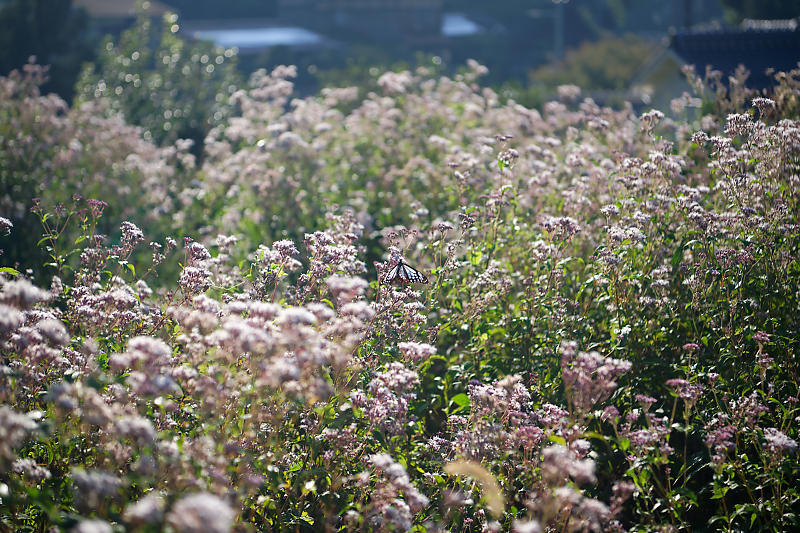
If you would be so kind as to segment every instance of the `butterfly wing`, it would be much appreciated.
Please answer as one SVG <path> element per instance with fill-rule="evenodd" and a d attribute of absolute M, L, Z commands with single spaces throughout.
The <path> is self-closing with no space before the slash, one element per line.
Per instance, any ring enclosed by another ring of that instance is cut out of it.
<path fill-rule="evenodd" d="M 401 262 L 396 265 L 384 276 L 383 281 L 384 284 L 389 284 L 397 280 L 400 274 L 400 270 L 403 264 Z"/>
<path fill-rule="evenodd" d="M 419 271 L 410 266 L 400 262 L 397 278 L 404 283 L 428 283 L 426 276 Z"/>
<path fill-rule="evenodd" d="M 407 284 L 412 283 L 428 283 L 426 276 L 419 271 L 408 265 L 400 261 L 384 276 L 383 281 L 384 284 L 389 284 L 396 281 Z"/>

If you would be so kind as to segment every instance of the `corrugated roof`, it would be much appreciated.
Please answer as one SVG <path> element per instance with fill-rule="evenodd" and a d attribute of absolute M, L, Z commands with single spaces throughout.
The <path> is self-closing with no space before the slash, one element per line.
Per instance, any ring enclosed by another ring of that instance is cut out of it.
<path fill-rule="evenodd" d="M 792 19 L 767 20 L 749 19 L 745 19 L 741 25 L 742 29 L 747 30 L 752 30 L 771 31 L 775 30 L 790 31 L 795 31 L 798 27 L 798 19 Z"/>

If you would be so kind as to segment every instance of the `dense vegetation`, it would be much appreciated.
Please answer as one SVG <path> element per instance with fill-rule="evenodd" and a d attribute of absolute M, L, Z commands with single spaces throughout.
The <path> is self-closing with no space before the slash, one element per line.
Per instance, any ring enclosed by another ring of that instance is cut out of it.
<path fill-rule="evenodd" d="M 324 531 L 790 531 L 798 528 L 798 383 L 800 71 L 777 74 L 769 99 L 711 72 L 703 79 L 688 71 L 695 93 L 676 100 L 669 113 L 600 107 L 571 85 L 537 111 L 503 99 L 479 82 L 486 69 L 473 61 L 458 76 L 433 75 L 425 70 L 377 73 L 374 92 L 329 87 L 308 98 L 293 97 L 293 67 L 256 72 L 246 84 L 225 84 L 225 51 L 206 58 L 175 41 L 168 53 L 133 42 L 109 45 L 99 66 L 85 72 L 75 106 L 40 92 L 43 70 L 35 64 L 0 80 L 0 265 L 0 529 L 18 531 Z M 431 283 L 409 286 L 380 282 L 400 258 L 426 273 Z M 206 132 L 200 147 L 179 136 L 188 123 Z M 214 95 L 185 83 L 184 68 L 197 77 Z"/>
<path fill-rule="evenodd" d="M 72 8 L 72 0 L 0 0 L 0 74 L 6 75 L 15 69 L 22 68 L 33 56 L 40 64 L 49 66 L 49 75 L 43 89 L 49 92 L 55 92 L 68 100 L 73 95 L 74 85 L 81 68 L 82 63 L 91 59 L 94 55 L 95 41 L 89 30 L 89 19 L 85 12 Z"/>

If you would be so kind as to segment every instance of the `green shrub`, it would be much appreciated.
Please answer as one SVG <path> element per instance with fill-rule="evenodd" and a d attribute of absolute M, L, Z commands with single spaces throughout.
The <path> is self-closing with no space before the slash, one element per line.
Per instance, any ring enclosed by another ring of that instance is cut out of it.
<path fill-rule="evenodd" d="M 423 70 L 380 75 L 376 92 L 359 99 L 353 89 L 327 89 L 310 98 L 292 99 L 292 67 L 257 73 L 232 99 L 234 114 L 210 130 L 200 169 L 169 147 L 158 149 L 117 117 L 119 138 L 97 134 L 84 158 L 63 166 L 54 199 L 79 186 L 82 168 L 109 171 L 111 188 L 141 175 L 110 172 L 131 159 L 171 169 L 174 174 L 142 172 L 156 188 L 145 194 L 75 200 L 54 208 L 42 199 L 35 210 L 49 258 L 39 277 L 56 275 L 44 290 L 10 267 L 0 275 L 0 518 L 5 529 L 236 531 L 560 530 L 564 531 L 791 530 L 798 529 L 798 323 L 800 126 L 786 115 L 796 109 L 797 72 L 782 74 L 772 99 L 739 88 L 724 93 L 693 77 L 704 102 L 688 96 L 674 103 L 675 112 L 695 105 L 698 117 L 669 119 L 656 109 L 642 114 L 599 106 L 572 87 L 537 111 L 506 101 L 476 83 L 484 68 L 474 63 L 459 77 L 431 77 Z M 2 148 L 4 166 L 21 170 L 20 158 L 58 149 L 65 141 L 49 132 L 89 135 L 80 121 L 107 127 L 102 98 L 56 114 L 35 93 L 35 81 L 18 74 L 2 82 L 4 112 L 23 127 Z M 384 275 L 402 259 L 426 274 L 429 284 L 390 283 Z M 168 223 L 145 216 L 163 198 L 170 198 Z M 0 218 L 3 248 L 19 229 L 15 219 Z M 112 200 L 130 218 L 109 232 Z M 30 135 L 25 153 L 13 151 Z M 19 170 L 8 183 L 25 183 Z M 37 122 L 29 110 L 46 111 Z"/>
<path fill-rule="evenodd" d="M 204 41 L 188 41 L 178 36 L 178 20 L 176 15 L 168 13 L 162 23 L 159 34 L 154 34 L 151 19 L 142 13 L 134 26 L 124 32 L 116 44 L 108 37 L 104 42 L 95 62 L 87 65 L 78 82 L 77 105 L 99 99 L 107 100 L 109 113 L 122 113 L 129 123 L 143 127 L 145 138 L 159 145 L 171 144 L 180 139 L 190 139 L 196 144 L 195 153 L 200 155 L 205 136 L 212 127 L 225 121 L 232 111 L 229 98 L 240 85 L 234 51 L 226 50 Z"/>

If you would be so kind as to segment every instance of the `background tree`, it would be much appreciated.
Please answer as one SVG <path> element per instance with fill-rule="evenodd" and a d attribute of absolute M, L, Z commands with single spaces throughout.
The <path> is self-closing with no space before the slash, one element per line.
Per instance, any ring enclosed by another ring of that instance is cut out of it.
<path fill-rule="evenodd" d="M 72 0 L 13 0 L 4 4 L 0 2 L 0 74 L 6 74 L 25 65 L 31 56 L 36 56 L 37 63 L 50 66 L 49 81 L 41 88 L 43 92 L 55 92 L 67 100 L 72 99 L 74 85 L 83 63 L 93 58 L 94 44 L 87 33 L 88 17 L 83 10 L 73 9 Z"/>
<path fill-rule="evenodd" d="M 215 46 L 212 42 L 184 39 L 176 33 L 178 18 L 172 13 L 154 27 L 151 17 L 140 13 L 136 23 L 118 38 L 107 37 L 95 62 L 86 66 L 79 79 L 77 101 L 86 102 L 101 98 L 107 100 L 109 113 L 122 113 L 128 122 L 143 127 L 145 138 L 159 145 L 169 145 L 179 139 L 192 139 L 196 155 L 201 154 L 203 141 L 209 130 L 229 116 L 232 108 L 229 98 L 243 82 L 236 68 L 235 52 Z"/>
<path fill-rule="evenodd" d="M 577 48 L 568 51 L 563 61 L 558 63 L 545 65 L 532 71 L 529 76 L 532 85 L 543 85 L 552 89 L 563 84 L 574 84 L 588 90 L 622 90 L 627 88 L 642 65 L 653 53 L 656 48 L 654 44 L 631 36 L 621 39 L 606 39 L 581 45 Z"/>

